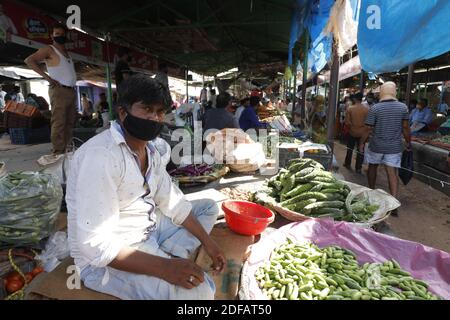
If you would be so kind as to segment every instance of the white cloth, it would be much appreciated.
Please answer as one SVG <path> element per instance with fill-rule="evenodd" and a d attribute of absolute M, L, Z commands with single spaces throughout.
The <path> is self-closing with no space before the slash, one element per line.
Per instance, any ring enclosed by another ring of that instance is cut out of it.
<path fill-rule="evenodd" d="M 54 46 L 50 46 L 59 57 L 60 58 L 60 62 L 58 66 L 50 66 L 46 63 L 48 72 L 50 77 L 65 86 L 74 87 L 76 84 L 76 74 L 73 61 L 71 57 L 67 58 Z"/>
<path fill-rule="evenodd" d="M 116 122 L 112 122 L 110 129 L 103 132 L 82 145 L 75 153 L 70 167 L 67 184 L 66 200 L 68 211 L 68 226 L 69 248 L 76 265 L 82 270 L 89 266 L 98 267 L 105 267 L 114 259 L 123 247 L 144 241 L 155 228 L 156 221 L 155 206 L 176 225 L 181 225 L 190 213 L 192 206 L 185 198 L 183 193 L 173 183 L 162 162 L 160 152 L 151 141 L 147 148 L 149 167 L 144 180 L 135 155 L 126 143 L 120 127 Z"/>
<path fill-rule="evenodd" d="M 15 35 L 19 34 L 18 33 L 17 29 L 12 21 L 9 17 L 4 14 L 0 14 L 0 29 L 7 31 Z"/>
<path fill-rule="evenodd" d="M 238 107 L 235 113 L 235 118 L 238 122 L 242 113 L 245 109 L 245 106 L 242 106 Z"/>
<path fill-rule="evenodd" d="M 326 33 L 332 33 L 337 43 L 337 51 L 339 56 L 342 56 L 357 43 L 357 38 L 358 24 L 357 20 L 354 20 L 352 7 L 351 6 L 350 1 L 344 0 L 337 0 L 331 9 L 330 18 L 325 28 Z"/>

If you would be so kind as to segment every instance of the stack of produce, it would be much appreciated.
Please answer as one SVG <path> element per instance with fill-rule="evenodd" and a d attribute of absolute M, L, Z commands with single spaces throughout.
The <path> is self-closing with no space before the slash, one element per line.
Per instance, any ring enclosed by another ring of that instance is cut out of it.
<path fill-rule="evenodd" d="M 225 175 L 229 172 L 229 168 L 227 166 L 219 165 L 209 165 L 205 163 L 198 165 L 194 164 L 186 166 L 180 167 L 176 169 L 169 171 L 169 174 L 178 181 L 179 184 L 188 185 L 193 185 L 212 182 L 212 181 L 216 180 Z"/>
<path fill-rule="evenodd" d="M 39 241 L 49 236 L 53 231 L 53 227 L 60 209 L 63 193 L 61 186 L 52 175 L 35 172 L 20 172 L 16 173 L 10 173 L 0 178 L 0 243 L 4 243 L 8 246 L 21 246 L 34 245 L 39 243 Z"/>
<path fill-rule="evenodd" d="M 336 246 L 331 246 L 320 248 L 311 243 L 294 243 L 288 239 L 287 243 L 274 250 L 268 263 L 264 265 L 255 273 L 255 277 L 264 294 L 270 299 L 277 300 L 439 300 L 440 298 L 428 291 L 428 285 L 423 281 L 413 278 L 409 272 L 402 270 L 401 266 L 394 259 L 383 263 L 367 263 L 359 265 L 354 254 L 350 251 Z"/>
<path fill-rule="evenodd" d="M 266 189 L 254 194 L 253 201 L 268 205 L 275 204 L 289 210 L 305 215 L 313 217 L 330 217 L 336 220 L 340 220 L 352 222 L 364 222 L 371 218 L 374 212 L 378 209 L 378 205 L 372 205 L 365 199 L 358 198 L 350 194 L 350 188 L 342 182 L 337 180 L 330 172 L 326 171 L 322 165 L 316 161 L 311 159 L 294 159 L 289 162 L 288 169 L 281 169 L 279 174 L 268 180 Z"/>
<path fill-rule="evenodd" d="M 274 106 L 270 105 L 265 105 L 258 107 L 258 117 L 259 117 L 261 121 L 267 121 L 268 118 L 270 118 L 274 117 L 278 115 L 278 111 L 277 110 Z"/>
<path fill-rule="evenodd" d="M 223 188 L 225 189 L 221 189 L 220 192 L 226 195 L 229 199 L 233 200 L 244 201 L 249 201 L 250 197 L 251 199 L 252 193 L 249 191 L 244 190 L 237 188 Z"/>
<path fill-rule="evenodd" d="M 198 176 L 207 175 L 215 170 L 213 166 L 204 163 L 199 165 L 195 164 L 189 165 L 181 167 L 179 167 L 170 171 L 169 174 L 174 177 L 186 177 L 191 176 L 195 177 Z"/>

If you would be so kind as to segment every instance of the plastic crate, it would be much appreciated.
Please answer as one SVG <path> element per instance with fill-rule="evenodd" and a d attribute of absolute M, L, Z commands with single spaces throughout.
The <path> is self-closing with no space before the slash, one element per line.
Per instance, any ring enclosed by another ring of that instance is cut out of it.
<path fill-rule="evenodd" d="M 35 129 L 27 128 L 9 128 L 10 139 L 12 144 L 17 144 L 21 145 L 28 144 L 33 144 L 50 142 L 50 127 L 46 126 L 39 128 Z"/>
<path fill-rule="evenodd" d="M 300 154 L 298 150 L 299 149 L 289 148 L 278 148 L 278 159 L 279 167 L 282 168 L 286 168 L 288 165 L 289 161 L 293 159 L 300 158 Z"/>
<path fill-rule="evenodd" d="M 18 114 L 10 112 L 5 112 L 4 115 L 4 125 L 7 129 L 10 128 L 33 128 L 33 129 L 42 127 L 49 124 L 49 120 L 46 119 L 42 117 L 33 117 L 33 118 Z"/>
<path fill-rule="evenodd" d="M 304 152 L 303 158 L 313 159 L 314 160 L 320 163 L 324 166 L 326 170 L 330 170 L 332 165 L 333 158 L 333 154 L 331 153 L 331 149 L 327 144 L 327 152 L 314 153 Z"/>

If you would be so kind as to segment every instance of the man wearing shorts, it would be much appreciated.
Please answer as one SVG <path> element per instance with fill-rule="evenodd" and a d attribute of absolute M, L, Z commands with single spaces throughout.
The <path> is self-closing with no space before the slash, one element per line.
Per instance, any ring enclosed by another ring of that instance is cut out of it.
<path fill-rule="evenodd" d="M 380 102 L 371 107 L 365 122 L 367 129 L 360 141 L 359 151 L 364 152 L 364 145 L 370 136 L 369 146 L 366 155 L 366 160 L 369 165 L 368 174 L 368 184 L 371 189 L 375 189 L 378 165 L 384 164 L 388 178 L 390 193 L 397 198 L 398 188 L 398 177 L 397 170 L 401 165 L 401 160 L 403 149 L 402 134 L 407 144 L 407 149 L 411 149 L 411 138 L 410 134 L 408 109 L 406 105 L 396 100 L 396 84 L 392 82 L 387 82 L 382 85 L 380 93 Z"/>

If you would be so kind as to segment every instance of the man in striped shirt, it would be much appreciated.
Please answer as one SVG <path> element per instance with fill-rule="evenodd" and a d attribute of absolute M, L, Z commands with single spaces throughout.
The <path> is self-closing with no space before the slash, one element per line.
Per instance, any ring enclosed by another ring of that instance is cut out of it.
<path fill-rule="evenodd" d="M 367 128 L 365 133 L 360 140 L 360 152 L 364 152 L 364 144 L 371 135 L 369 143 L 366 159 L 369 164 L 368 177 L 368 184 L 371 189 L 375 189 L 378 165 L 384 164 L 388 178 L 390 193 L 397 198 L 398 188 L 398 179 L 397 170 L 400 166 L 403 149 L 402 134 L 407 143 L 407 149 L 411 149 L 411 138 L 410 134 L 408 109 L 406 105 L 396 100 L 396 85 L 392 82 L 387 82 L 382 85 L 380 93 L 380 102 L 371 107 L 365 122 Z"/>

